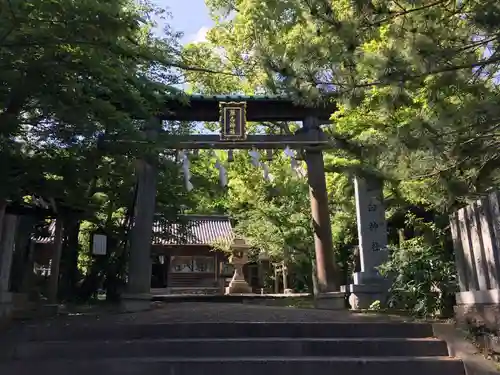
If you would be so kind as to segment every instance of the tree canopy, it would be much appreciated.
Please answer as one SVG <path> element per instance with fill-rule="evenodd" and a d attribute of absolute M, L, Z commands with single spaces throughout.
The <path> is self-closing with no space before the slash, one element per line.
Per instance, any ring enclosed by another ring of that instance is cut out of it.
<path fill-rule="evenodd" d="M 405 248 L 404 239 L 427 232 L 428 251 L 449 266 L 447 215 L 466 201 L 499 185 L 500 101 L 498 87 L 500 4 L 492 0 L 408 0 L 388 1 L 366 0 L 205 0 L 215 22 L 205 42 L 179 46 L 179 34 L 167 26 L 160 37 L 154 34 L 154 18 L 166 13 L 147 1 L 120 0 L 100 1 L 36 0 L 32 1 L 0 0 L 0 176 L 10 182 L 0 186 L 0 200 L 16 200 L 31 194 L 54 198 L 58 205 L 80 209 L 89 229 L 107 228 L 123 238 L 123 218 L 131 215 L 134 187 L 134 160 L 145 148 L 123 153 L 114 152 L 111 143 L 119 138 L 135 141 L 143 139 L 144 126 L 163 108 L 165 97 L 179 94 L 179 84 L 187 82 L 189 92 L 208 94 L 288 94 L 298 102 L 335 101 L 338 109 L 323 130 L 340 146 L 324 154 L 335 251 L 346 275 L 351 272 L 352 248 L 357 242 L 352 177 L 360 173 L 373 172 L 384 177 L 391 244 Z M 237 220 L 237 229 L 260 251 L 267 251 L 273 258 L 312 268 L 312 236 L 306 180 L 292 172 L 289 159 L 278 152 L 268 164 L 273 179 L 265 179 L 260 168 L 252 167 L 245 152 L 236 152 L 231 163 L 222 152 L 216 155 L 228 170 L 229 186 L 219 186 L 215 155 L 207 151 L 191 157 L 194 191 L 188 192 L 183 185 L 181 169 L 174 150 L 167 150 L 153 158 L 159 170 L 158 211 L 173 218 L 182 210 L 197 213 L 227 213 Z M 301 124 L 274 122 L 249 125 L 249 131 L 273 134 L 294 132 Z M 215 124 L 168 123 L 161 125 L 170 133 L 216 130 Z M 418 220 L 435 222 L 432 227 Z"/>
<path fill-rule="evenodd" d="M 493 1 L 371 1 L 290 0 L 284 1 L 228 0 L 206 0 L 216 25 L 207 33 L 207 41 L 186 46 L 182 54 L 186 63 L 229 71 L 235 76 L 216 76 L 194 71 L 186 74 L 193 90 L 206 93 L 246 93 L 289 94 L 299 102 L 336 101 L 339 109 L 332 117 L 332 124 L 323 128 L 333 139 L 342 140 L 341 147 L 325 154 L 332 219 L 333 233 L 342 241 L 335 243 L 336 251 L 356 243 L 355 217 L 350 177 L 363 169 L 385 176 L 391 243 L 397 244 L 406 236 L 431 231 L 432 244 L 442 244 L 432 249 L 446 262 L 450 255 L 449 243 L 443 250 L 441 234 L 448 238 L 448 214 L 465 202 L 499 185 L 498 60 L 500 5 Z M 417 213 L 421 220 L 434 221 L 440 230 L 429 229 L 408 218 L 408 213 Z M 266 124 L 270 133 L 291 124 Z M 264 224 L 256 232 L 265 233 L 269 225 Z"/>
<path fill-rule="evenodd" d="M 419 204 L 427 204 L 445 210 L 472 193 L 479 192 L 499 182 L 496 168 L 498 157 L 497 105 L 498 33 L 492 21 L 499 12 L 498 3 L 491 1 L 410 1 L 388 2 L 362 1 L 292 0 L 284 2 L 244 0 L 238 1 L 209 1 L 208 5 L 217 23 L 208 34 L 208 42 L 192 45 L 185 49 L 185 59 L 191 63 L 224 66 L 243 78 L 220 78 L 224 83 L 223 89 L 234 91 L 262 90 L 272 93 L 295 93 L 298 100 L 330 99 L 340 103 L 340 110 L 333 115 L 334 124 L 329 131 L 356 141 L 361 147 L 362 162 L 382 171 L 399 184 L 399 191 L 406 199 Z M 188 73 L 195 89 L 216 92 L 217 88 L 205 73 Z M 337 155 L 343 158 L 349 155 L 341 152 Z"/>

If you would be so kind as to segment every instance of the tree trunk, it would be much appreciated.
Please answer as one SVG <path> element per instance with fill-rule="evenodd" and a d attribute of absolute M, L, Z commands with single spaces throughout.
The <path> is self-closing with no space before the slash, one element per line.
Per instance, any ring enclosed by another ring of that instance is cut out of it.
<path fill-rule="evenodd" d="M 0 242 L 1 244 L 2 234 L 3 224 L 3 220 L 5 216 L 5 213 L 7 204 L 6 200 L 2 199 L 0 199 Z"/>
<path fill-rule="evenodd" d="M 60 264 L 62 251 L 63 233 L 63 222 L 62 218 L 56 218 L 55 230 L 52 259 L 51 262 L 51 266 L 48 290 L 48 299 L 49 303 L 54 304 L 58 302 L 59 278 L 60 272 Z"/>
<path fill-rule="evenodd" d="M 285 294 L 285 290 L 289 289 L 288 282 L 288 270 L 287 266 L 285 262 L 283 262 L 282 265 L 282 275 L 283 291 Z"/>
<path fill-rule="evenodd" d="M 22 287 L 23 287 L 25 277 L 29 277 L 29 272 L 33 272 L 32 268 L 29 270 L 29 261 L 30 239 L 36 220 L 33 216 L 19 216 L 18 223 L 18 227 L 16 235 L 15 251 L 13 257 L 12 269 L 10 283 L 12 291 L 16 293 L 20 293 L 24 291 Z"/>
<path fill-rule="evenodd" d="M 403 228 L 399 228 L 398 231 L 399 246 L 403 246 L 402 245 L 405 240 L 405 229 Z"/>
<path fill-rule="evenodd" d="M 33 289 L 35 277 L 33 267 L 34 269 L 34 262 L 35 242 L 30 239 L 28 243 L 28 248 L 26 260 L 24 267 L 23 274 L 22 282 L 20 287 L 21 293 L 27 293 L 33 296 Z"/>
<path fill-rule="evenodd" d="M 62 283 L 61 288 L 63 299 L 70 300 L 75 297 L 76 290 L 80 277 L 78 266 L 79 249 L 79 242 L 78 240 L 80 228 L 80 223 L 79 218 L 71 214 L 69 217 L 65 219 L 62 257 L 61 262 L 61 279 Z"/>
<path fill-rule="evenodd" d="M 108 262 L 106 266 L 106 286 L 105 284 L 106 292 L 106 300 L 110 302 L 118 302 L 122 291 L 125 285 L 122 276 L 125 270 L 124 269 L 125 264 L 123 260 L 124 255 L 120 248 L 119 243 L 115 238 L 108 237 Z"/>
<path fill-rule="evenodd" d="M 274 293 L 277 294 L 279 293 L 279 275 L 278 270 L 276 265 L 273 265 L 274 269 Z"/>
<path fill-rule="evenodd" d="M 312 266 L 311 269 L 312 270 L 311 275 L 313 287 L 313 296 L 315 297 L 319 295 L 320 293 L 318 281 L 317 276 L 317 272 L 316 261 L 313 257 L 311 265 Z"/>

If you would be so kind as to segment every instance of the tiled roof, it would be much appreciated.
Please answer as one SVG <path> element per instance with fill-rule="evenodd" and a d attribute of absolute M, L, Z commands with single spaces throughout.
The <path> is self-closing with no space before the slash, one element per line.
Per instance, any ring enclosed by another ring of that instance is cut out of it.
<path fill-rule="evenodd" d="M 154 237 L 152 242 L 156 245 L 178 245 L 182 244 L 189 245 L 210 245 L 215 241 L 221 239 L 230 239 L 233 235 L 231 224 L 228 216 L 209 216 L 185 215 L 183 224 L 160 221 L 155 221 L 153 228 Z"/>
<path fill-rule="evenodd" d="M 31 240 L 41 244 L 52 243 L 54 239 L 55 229 L 55 220 L 52 220 L 48 226 L 49 227 L 42 228 L 40 233 L 36 236 L 31 236 Z"/>
<path fill-rule="evenodd" d="M 168 222 L 164 220 L 156 220 L 153 225 L 153 235 L 152 244 L 157 245 L 209 245 L 220 239 L 231 239 L 233 232 L 229 218 L 225 216 L 208 215 L 204 216 L 200 215 L 184 215 L 181 217 L 182 223 L 178 223 Z M 31 239 L 38 243 L 50 243 L 54 241 L 55 223 L 54 221 L 49 224 L 46 236 L 36 236 Z"/>

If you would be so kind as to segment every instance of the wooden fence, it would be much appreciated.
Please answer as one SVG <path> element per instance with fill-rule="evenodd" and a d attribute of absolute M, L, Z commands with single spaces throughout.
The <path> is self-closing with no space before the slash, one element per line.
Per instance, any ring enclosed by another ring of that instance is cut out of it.
<path fill-rule="evenodd" d="M 500 303 L 500 253 L 500 196 L 499 192 L 491 192 L 490 194 L 455 212 L 450 218 L 450 225 L 453 239 L 457 272 L 460 291 L 457 295 L 457 305 L 494 304 Z"/>

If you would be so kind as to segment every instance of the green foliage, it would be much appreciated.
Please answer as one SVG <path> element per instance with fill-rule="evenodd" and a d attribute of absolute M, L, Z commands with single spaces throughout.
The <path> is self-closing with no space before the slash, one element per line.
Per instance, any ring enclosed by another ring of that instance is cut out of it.
<path fill-rule="evenodd" d="M 0 174 L 10 180 L 1 187 L 0 196 L 15 199 L 26 192 L 52 196 L 59 199 L 65 199 L 68 188 L 82 183 L 86 188 L 90 186 L 103 157 L 102 146 L 98 141 L 100 135 L 130 137 L 140 137 L 137 118 L 148 119 L 162 107 L 164 95 L 177 91 L 171 86 L 179 81 L 177 76 L 172 74 L 171 65 L 175 65 L 176 34 L 166 29 L 164 39 L 153 38 L 151 16 L 161 11 L 148 3 L 123 0 L 102 2 L 89 0 L 81 1 L 38 0 L 29 1 L 0 1 L 0 58 L 2 65 L 0 72 L 0 104 Z M 118 157 L 115 161 L 130 163 L 125 157 Z M 63 176 L 65 180 L 52 178 L 47 176 Z"/>
<path fill-rule="evenodd" d="M 491 0 L 453 1 L 409 1 L 251 0 L 206 0 L 216 25 L 208 34 L 207 42 L 190 46 L 183 56 L 190 64 L 214 64 L 224 71 L 239 75 L 240 79 L 225 75 L 216 77 L 200 72 L 186 76 L 198 92 L 220 93 L 218 86 L 232 92 L 247 92 L 249 88 L 257 92 L 291 94 L 298 101 L 310 102 L 336 100 L 338 111 L 332 115 L 333 124 L 323 127 L 339 147 L 325 155 L 328 183 L 334 245 L 342 264 L 350 261 L 349 249 L 356 244 L 355 213 L 350 176 L 367 170 L 382 175 L 387 180 L 385 195 L 391 231 L 403 229 L 415 236 L 396 246 L 386 269 L 395 272 L 394 296 L 398 303 L 423 313 L 430 313 L 448 297 L 455 286 L 449 244 L 443 239 L 448 215 L 465 201 L 499 184 L 499 90 L 499 3 Z M 264 246 L 282 246 L 274 221 L 261 219 L 275 215 L 271 209 L 261 216 L 255 212 L 248 223 L 249 228 L 259 220 L 267 224 L 252 230 Z M 435 223 L 435 228 L 422 229 L 419 222 L 401 220 L 410 208 Z M 441 297 L 435 299 L 432 288 L 441 289 Z M 393 233 L 391 243 L 399 243 Z"/>
<path fill-rule="evenodd" d="M 138 140 L 143 122 L 162 109 L 164 96 L 175 94 L 179 76 L 174 68 L 182 68 L 192 91 L 209 94 L 289 94 L 299 102 L 337 101 L 338 110 L 324 129 L 338 148 L 324 153 L 334 247 L 345 276 L 351 273 L 352 248 L 357 242 L 351 176 L 368 172 L 386 177 L 385 196 L 392 229 L 412 229 L 415 236 L 395 247 L 383 271 L 394 276 L 392 302 L 424 314 L 435 312 L 454 290 L 453 265 L 443 231 L 448 213 L 463 201 L 498 184 L 500 96 L 498 91 L 499 3 L 492 0 L 455 1 L 403 0 L 396 2 L 331 0 L 206 0 L 216 24 L 207 35 L 208 42 L 191 44 L 178 53 L 178 34 L 167 28 L 162 38 L 154 37 L 152 17 L 163 12 L 147 1 L 113 0 L 107 2 L 50 0 L 0 1 L 0 174 L 10 182 L 0 186 L 0 199 L 17 199 L 34 194 L 54 198 L 58 205 L 79 209 L 83 223 L 81 236 L 98 229 L 108 232 L 115 241 L 111 255 L 97 267 L 82 236 L 84 251 L 80 253 L 82 270 L 93 275 L 120 275 L 123 264 L 122 240 L 127 235 L 123 222 L 131 213 L 135 152 L 111 153 L 113 147 L 100 141 L 102 135 Z M 168 152 L 159 158 L 158 212 L 173 219 L 182 205 L 187 213 L 229 213 L 236 219 L 236 231 L 253 245 L 253 258 L 263 249 L 277 262 L 284 260 L 305 276 L 312 268 L 313 248 L 308 189 L 305 179 L 291 173 L 288 160 L 277 154 L 269 165 L 273 181 L 265 181 L 260 168 L 251 167 L 247 153 L 237 152 L 233 163 L 228 163 L 223 151 L 216 154 L 228 169 L 229 187 L 220 187 L 213 153 L 203 152 L 192 163 L 194 191 L 186 194 L 177 163 Z M 292 133 L 298 124 L 276 122 L 249 125 L 249 131 L 269 134 Z M 418 210 L 421 216 L 431 216 L 434 227 L 412 217 L 403 222 L 409 206 Z M 173 133 L 192 131 L 193 124 L 164 124 Z M 214 123 L 205 127 L 214 131 Z"/>
<path fill-rule="evenodd" d="M 79 271 L 76 262 L 62 263 L 62 273 L 79 283 L 80 294 L 88 297 L 104 284 L 117 284 L 124 276 L 126 263 L 125 240 L 127 236 L 126 219 L 131 215 L 135 184 L 135 158 L 148 151 L 141 148 L 116 153 L 114 140 L 121 138 L 132 142 L 144 138 L 141 129 L 145 122 L 163 109 L 165 96 L 176 94 L 180 74 L 172 68 L 186 68 L 179 61 L 178 34 L 166 27 L 161 38 L 153 36 L 154 16 L 163 17 L 164 12 L 148 1 L 118 0 L 102 2 L 91 0 L 76 1 L 40 0 L 29 1 L 0 1 L 0 123 L 0 175 L 8 182 L 0 185 L 0 200 L 19 200 L 24 196 L 36 195 L 54 201 L 57 209 L 67 211 L 73 221 L 81 221 L 80 241 L 64 240 L 79 259 Z M 167 218 L 176 217 L 182 205 L 190 203 L 183 188 L 178 166 L 168 154 L 150 159 L 159 169 L 158 183 L 157 212 Z M 90 234 L 97 230 L 108 234 L 108 256 L 96 258 L 89 253 Z M 167 123 L 163 127 L 171 133 L 184 132 L 191 125 Z M 77 274 L 85 276 L 83 280 L 78 279 Z M 104 137 L 112 141 L 103 142 Z"/>
<path fill-rule="evenodd" d="M 377 311 L 381 310 L 381 308 L 382 304 L 380 300 L 376 300 L 369 306 L 369 310 L 373 311 Z"/>
<path fill-rule="evenodd" d="M 200 71 L 187 77 L 199 91 L 217 93 L 217 81 L 225 90 L 247 92 L 249 87 L 258 92 L 293 94 L 298 101 L 335 100 L 340 107 L 333 117 L 335 125 L 325 129 L 334 139 L 345 138 L 357 146 L 356 155 L 346 151 L 353 148 L 344 142 L 331 154 L 344 159 L 343 165 L 328 169 L 353 170 L 355 164 L 381 172 L 396 185 L 400 198 L 410 203 L 446 212 L 467 197 L 480 193 L 499 182 L 498 167 L 498 86 L 494 83 L 498 74 L 498 30 L 492 20 L 497 18 L 499 5 L 493 0 L 455 1 L 438 1 L 360 2 L 317 0 L 292 0 L 283 2 L 250 0 L 229 1 L 207 0 L 208 5 L 217 23 L 208 34 L 208 42 L 190 46 L 184 57 L 191 63 L 213 62 L 229 71 L 240 75 L 239 85 L 234 77 L 219 76 L 217 80 Z"/>
<path fill-rule="evenodd" d="M 408 310 L 419 316 L 429 316 L 439 313 L 443 313 L 449 307 L 448 302 L 456 291 L 456 272 L 453 259 L 444 247 L 442 242 L 430 243 L 426 237 L 422 235 L 403 241 L 399 247 L 390 247 L 390 259 L 379 268 L 381 274 L 393 279 L 388 305 L 392 308 Z M 431 238 L 443 238 L 445 234 L 430 223 L 425 223 L 410 216 L 408 221 L 416 221 L 417 226 L 431 232 Z"/>

